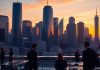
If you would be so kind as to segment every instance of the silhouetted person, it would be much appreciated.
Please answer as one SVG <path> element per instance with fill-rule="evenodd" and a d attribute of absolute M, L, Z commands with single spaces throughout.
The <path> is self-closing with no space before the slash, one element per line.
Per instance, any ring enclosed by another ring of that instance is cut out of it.
<path fill-rule="evenodd" d="M 87 49 L 83 51 L 83 58 L 82 56 L 83 64 L 83 70 L 93 70 L 95 68 L 96 60 L 96 52 L 90 48 L 89 49 L 89 44 L 90 43 L 86 42 L 84 43 L 84 47 Z"/>
<path fill-rule="evenodd" d="M 75 61 L 78 62 L 80 61 L 80 57 L 79 50 L 76 50 L 75 55 Z"/>
<path fill-rule="evenodd" d="M 5 52 L 3 48 L 1 46 L 0 51 L 1 49 L 0 56 L 0 60 L 1 64 L 4 63 L 5 59 Z"/>
<path fill-rule="evenodd" d="M 34 44 L 32 46 L 32 50 L 29 51 L 27 55 L 28 63 L 28 70 L 33 70 L 31 69 L 36 70 L 37 70 L 38 67 L 37 58 L 36 46 L 38 45 Z"/>
<path fill-rule="evenodd" d="M 58 58 L 55 63 L 55 69 L 58 70 L 66 70 L 67 66 L 67 64 L 66 60 L 64 60 L 62 53 L 59 53 L 58 56 Z"/>
<path fill-rule="evenodd" d="M 13 52 L 12 48 L 9 48 L 9 61 L 12 62 L 13 60 Z"/>
<path fill-rule="evenodd" d="M 100 67 L 100 63 L 99 54 L 96 54 L 96 67 Z"/>

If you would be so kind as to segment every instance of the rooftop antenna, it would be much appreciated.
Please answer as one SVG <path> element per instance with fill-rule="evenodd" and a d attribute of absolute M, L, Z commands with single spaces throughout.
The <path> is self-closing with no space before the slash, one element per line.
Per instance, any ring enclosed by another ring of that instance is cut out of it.
<path fill-rule="evenodd" d="M 48 4 L 48 0 L 47 1 L 47 6 Z"/>
<path fill-rule="evenodd" d="M 96 16 L 97 14 L 97 7 L 96 9 Z"/>

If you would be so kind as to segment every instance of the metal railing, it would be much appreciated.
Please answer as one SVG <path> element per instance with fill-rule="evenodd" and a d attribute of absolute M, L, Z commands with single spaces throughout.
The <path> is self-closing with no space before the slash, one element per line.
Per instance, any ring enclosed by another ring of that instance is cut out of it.
<path fill-rule="evenodd" d="M 38 56 L 38 70 L 55 70 L 54 65 L 57 58 L 57 56 Z M 27 63 L 26 56 L 16 56 L 12 57 L 14 58 L 13 62 L 11 62 L 11 64 L 7 59 L 6 62 L 2 64 L 1 63 L 0 69 L 2 66 L 5 67 L 6 70 L 8 70 L 8 68 L 14 68 L 14 70 L 24 70 L 24 65 Z M 66 70 L 74 70 L 72 69 L 77 70 L 83 70 L 83 63 L 81 62 L 75 62 L 74 58 L 76 57 L 73 56 L 64 56 L 64 58 L 67 62 L 68 64 L 68 68 L 67 66 Z M 100 70 L 100 67 L 99 67 L 94 70 Z M 8 56 L 6 56 L 6 60 L 7 58 L 8 60 Z M 83 56 L 80 56 L 80 60 L 81 58 Z"/>

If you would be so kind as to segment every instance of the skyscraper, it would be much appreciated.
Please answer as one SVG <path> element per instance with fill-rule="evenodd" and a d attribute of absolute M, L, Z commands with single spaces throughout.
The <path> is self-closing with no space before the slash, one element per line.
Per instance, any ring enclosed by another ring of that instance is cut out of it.
<path fill-rule="evenodd" d="M 83 44 L 84 42 L 84 23 L 83 22 L 79 22 L 78 24 L 77 22 L 77 34 L 78 42 L 79 44 Z"/>
<path fill-rule="evenodd" d="M 58 44 L 58 25 L 59 21 L 58 23 L 58 18 L 54 17 L 56 18 L 53 18 L 54 26 L 54 37 L 53 42 L 56 47 Z"/>
<path fill-rule="evenodd" d="M 87 37 L 89 36 L 89 29 L 90 28 L 86 27 L 84 29 L 84 36 Z"/>
<path fill-rule="evenodd" d="M 41 21 L 38 23 L 39 27 L 39 34 L 40 40 L 42 37 L 42 32 L 43 28 L 42 30 L 43 21 Z"/>
<path fill-rule="evenodd" d="M 14 2 L 13 4 L 13 8 L 12 21 L 12 45 L 15 46 L 19 46 L 17 47 L 21 46 L 21 31 L 22 17 L 22 3 L 18 2 Z"/>
<path fill-rule="evenodd" d="M 43 25 L 42 38 L 43 41 L 47 41 L 47 40 L 49 36 L 51 31 L 52 31 L 52 34 L 54 29 L 53 28 L 53 11 L 52 6 L 50 6 L 49 7 L 48 2 L 46 6 L 44 6 L 43 11 Z"/>
<path fill-rule="evenodd" d="M 5 42 L 7 44 L 8 43 L 9 19 L 8 19 L 8 16 L 0 15 L 0 31 L 1 32 L 0 35 L 2 38 L 4 37 L 6 37 L 3 39 L 4 41 L 3 42 Z M 2 36 L 4 36 L 2 37 Z"/>
<path fill-rule="evenodd" d="M 58 37 L 58 18 L 53 18 L 54 26 L 54 35 L 57 39 Z"/>
<path fill-rule="evenodd" d="M 32 43 L 32 22 L 28 20 L 24 20 L 23 22 L 22 29 L 22 36 L 27 38 L 29 42 L 30 40 Z"/>
<path fill-rule="evenodd" d="M 60 21 L 59 26 L 59 30 L 60 38 L 63 34 L 63 25 L 64 21 L 63 23 L 63 17 Z"/>
<path fill-rule="evenodd" d="M 76 43 L 76 29 L 75 18 L 74 17 L 70 17 L 69 20 L 69 24 L 67 26 L 67 41 L 70 46 L 74 47 Z"/>
<path fill-rule="evenodd" d="M 98 43 L 99 43 L 99 18 L 97 14 L 97 10 L 96 9 L 96 14 L 94 18 L 95 26 L 95 42 Z"/>

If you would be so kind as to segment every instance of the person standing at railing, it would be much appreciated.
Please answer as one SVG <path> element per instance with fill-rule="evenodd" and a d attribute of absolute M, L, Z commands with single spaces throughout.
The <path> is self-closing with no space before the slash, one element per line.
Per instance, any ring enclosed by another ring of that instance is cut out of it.
<path fill-rule="evenodd" d="M 9 57 L 9 61 L 8 70 L 14 70 L 13 63 L 13 49 L 11 48 L 9 48 L 9 54 L 8 52 Z"/>
<path fill-rule="evenodd" d="M 78 48 L 75 53 L 75 61 L 78 62 L 80 61 L 80 56 Z"/>
<path fill-rule="evenodd" d="M 28 62 L 27 66 L 28 66 L 26 70 L 33 70 L 31 69 L 36 70 L 37 70 L 38 67 L 37 58 L 36 46 L 38 45 L 34 44 L 32 46 L 32 50 L 30 50 L 27 54 L 27 58 Z"/>
<path fill-rule="evenodd" d="M 9 48 L 9 62 L 12 62 L 13 60 L 13 52 L 12 48 Z"/>
<path fill-rule="evenodd" d="M 100 61 L 99 54 L 96 54 L 96 67 L 100 67 Z"/>
<path fill-rule="evenodd" d="M 3 48 L 1 46 L 0 51 L 0 62 L 1 64 L 4 63 L 5 59 L 5 52 Z"/>
<path fill-rule="evenodd" d="M 64 54 L 60 53 L 59 52 L 58 57 L 55 63 L 55 69 L 58 70 L 66 70 L 67 66 L 67 63 L 65 59 L 64 61 L 63 55 Z"/>
<path fill-rule="evenodd" d="M 90 48 L 89 49 L 89 44 L 90 43 L 86 42 L 85 41 L 84 46 L 86 50 L 83 51 L 83 57 L 82 55 L 83 65 L 83 70 L 93 70 L 95 68 L 96 62 L 96 52 Z"/>

